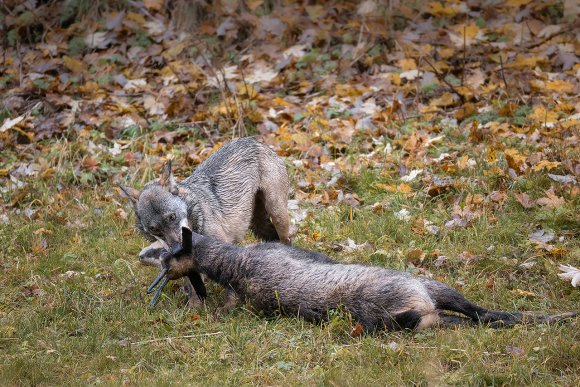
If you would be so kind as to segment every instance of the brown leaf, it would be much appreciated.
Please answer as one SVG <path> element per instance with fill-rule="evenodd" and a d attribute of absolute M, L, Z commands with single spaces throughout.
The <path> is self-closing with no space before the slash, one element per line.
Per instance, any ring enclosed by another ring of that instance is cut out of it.
<path fill-rule="evenodd" d="M 127 219 L 127 213 L 121 208 L 117 208 L 119 209 L 115 210 L 114 215 L 119 218 L 123 219 Z"/>
<path fill-rule="evenodd" d="M 407 257 L 408 261 L 416 263 L 417 262 L 422 262 L 425 257 L 425 254 L 423 250 L 419 248 L 417 248 L 411 250 L 407 252 Z"/>
<path fill-rule="evenodd" d="M 63 62 L 64 66 L 72 72 L 76 74 L 82 74 L 88 71 L 85 63 L 77 59 L 68 56 L 64 56 L 63 58 Z"/>
<path fill-rule="evenodd" d="M 564 198 L 562 197 L 557 196 L 553 191 L 553 189 L 549 189 L 551 190 L 545 191 L 546 196 L 541 198 L 537 199 L 536 203 L 542 206 L 544 206 L 550 208 L 557 208 L 562 206 L 566 203 L 565 202 Z"/>
<path fill-rule="evenodd" d="M 40 239 L 34 239 L 32 244 L 32 248 L 31 249 L 33 254 L 38 255 L 45 255 L 47 252 L 48 244 L 47 240 L 43 238 L 38 238 Z"/>
<path fill-rule="evenodd" d="M 91 157 L 87 157 L 83 159 L 82 165 L 83 169 L 85 169 L 91 172 L 93 172 L 98 169 L 99 162 L 95 159 Z"/>
<path fill-rule="evenodd" d="M 516 192 L 515 194 L 514 192 L 514 196 L 519 203 L 526 209 L 530 209 L 534 206 L 535 202 L 533 199 L 531 199 L 529 195 L 524 192 L 519 192 L 521 193 Z"/>
<path fill-rule="evenodd" d="M 361 336 L 364 332 L 363 326 L 359 323 L 358 323 L 353 326 L 353 327 L 350 334 L 351 337 L 357 337 Z"/>
<path fill-rule="evenodd" d="M 151 9 L 158 11 L 160 11 L 162 8 L 164 4 L 164 0 L 144 0 L 143 4 L 148 8 Z"/>

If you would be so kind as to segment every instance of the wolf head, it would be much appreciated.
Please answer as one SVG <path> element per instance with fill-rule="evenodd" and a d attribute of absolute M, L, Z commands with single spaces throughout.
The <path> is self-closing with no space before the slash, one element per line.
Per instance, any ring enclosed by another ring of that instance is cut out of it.
<path fill-rule="evenodd" d="M 179 195 L 180 189 L 172 173 L 171 159 L 164 166 L 160 178 L 156 181 L 147 184 L 141 192 L 133 188 L 122 185 L 119 187 L 130 200 L 135 210 L 137 218 L 137 227 L 146 238 L 152 241 L 158 241 L 167 246 L 167 249 L 171 251 L 180 246 L 182 236 L 181 227 L 189 227 L 187 216 L 187 206 L 185 202 Z"/>

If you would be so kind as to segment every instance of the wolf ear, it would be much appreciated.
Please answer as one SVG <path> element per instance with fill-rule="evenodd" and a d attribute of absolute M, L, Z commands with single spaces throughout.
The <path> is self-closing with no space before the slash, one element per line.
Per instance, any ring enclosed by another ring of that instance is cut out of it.
<path fill-rule="evenodd" d="M 192 251 L 192 232 L 189 228 L 185 227 L 182 227 L 182 251 L 186 254 L 190 254 Z"/>
<path fill-rule="evenodd" d="M 159 182 L 162 188 L 175 195 L 179 194 L 178 193 L 178 189 L 176 181 L 174 176 L 172 172 L 172 162 L 170 158 L 165 164 L 162 169 L 161 175 L 159 179 Z"/>
<path fill-rule="evenodd" d="M 136 212 L 137 208 L 137 203 L 141 192 L 131 187 L 123 185 L 118 186 L 122 192 L 123 195 L 129 199 L 133 206 Z"/>

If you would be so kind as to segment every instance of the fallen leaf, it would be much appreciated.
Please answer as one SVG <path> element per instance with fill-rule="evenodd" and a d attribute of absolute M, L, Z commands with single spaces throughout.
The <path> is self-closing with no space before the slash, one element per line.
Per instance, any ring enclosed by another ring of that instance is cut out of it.
<path fill-rule="evenodd" d="M 65 67 L 75 74 L 82 74 L 86 72 L 87 72 L 87 67 L 85 63 L 77 59 L 68 56 L 64 56 L 62 60 Z"/>
<path fill-rule="evenodd" d="M 576 184 L 576 177 L 571 175 L 557 175 L 548 173 L 549 178 L 557 182 L 565 184 Z"/>
<path fill-rule="evenodd" d="M 524 355 L 525 353 L 525 351 L 521 348 L 513 346 L 508 345 L 507 344 L 505 348 L 507 352 L 513 355 L 520 357 Z"/>
<path fill-rule="evenodd" d="M 417 170 L 413 170 L 410 172 L 405 176 L 401 177 L 401 180 L 405 182 L 409 182 L 413 180 L 424 171 L 421 169 L 415 169 Z"/>
<path fill-rule="evenodd" d="M 510 291 L 512 292 L 511 293 L 522 296 L 529 297 L 536 297 L 536 294 L 535 294 L 531 292 L 519 289 L 514 289 Z"/>
<path fill-rule="evenodd" d="M 523 192 L 519 193 L 516 192 L 515 194 L 514 192 L 514 196 L 519 203 L 526 209 L 529 209 L 533 207 L 535 203 L 535 201 L 531 199 L 529 195 Z"/>
<path fill-rule="evenodd" d="M 350 334 L 351 337 L 357 337 L 361 336 L 364 332 L 363 326 L 359 323 L 358 323 L 353 326 L 353 327 Z"/>
<path fill-rule="evenodd" d="M 0 128 L 0 132 L 4 132 L 16 126 L 16 125 L 24 120 L 24 116 L 18 116 L 17 118 L 11 119 L 8 118 L 5 120 Z"/>
<path fill-rule="evenodd" d="M 567 280 L 571 280 L 571 283 L 573 287 L 575 287 L 580 286 L 580 269 L 574 267 L 570 265 L 566 265 L 560 264 L 559 269 L 564 273 L 559 273 L 558 276 L 563 279 Z"/>
<path fill-rule="evenodd" d="M 114 215 L 119 218 L 123 219 L 127 219 L 128 216 L 126 212 L 121 208 L 117 208 L 119 209 L 115 210 Z"/>
<path fill-rule="evenodd" d="M 143 4 L 148 8 L 151 9 L 158 11 L 160 11 L 162 8 L 164 4 L 165 0 L 144 0 Z"/>
<path fill-rule="evenodd" d="M 395 213 L 394 214 L 396 219 L 408 222 L 411 218 L 410 212 L 406 209 L 401 209 L 401 210 Z"/>
<path fill-rule="evenodd" d="M 347 239 L 346 244 L 337 243 L 335 244 L 343 250 L 347 252 L 355 251 L 365 249 L 371 249 L 372 245 L 367 241 L 361 244 L 356 244 L 352 239 L 348 238 Z"/>
<path fill-rule="evenodd" d="M 542 243 L 544 244 L 549 242 L 553 240 L 555 236 L 554 232 L 550 231 L 547 231 L 543 229 L 539 229 L 534 232 L 528 234 L 529 239 L 535 242 Z"/>
<path fill-rule="evenodd" d="M 557 208 L 563 206 L 565 203 L 564 198 L 558 196 L 554 193 L 552 189 L 551 190 L 545 191 L 546 196 L 538 199 L 536 201 L 537 204 L 550 208 Z"/>
<path fill-rule="evenodd" d="M 543 169 L 547 169 L 550 170 L 557 167 L 561 165 L 561 163 L 559 162 L 554 162 L 546 160 L 542 160 L 537 164 L 532 167 L 532 171 L 537 172 Z"/>
<path fill-rule="evenodd" d="M 407 253 L 407 257 L 408 261 L 413 262 L 423 261 L 424 257 L 425 259 L 425 254 L 423 250 L 419 248 L 414 249 L 410 250 Z"/>

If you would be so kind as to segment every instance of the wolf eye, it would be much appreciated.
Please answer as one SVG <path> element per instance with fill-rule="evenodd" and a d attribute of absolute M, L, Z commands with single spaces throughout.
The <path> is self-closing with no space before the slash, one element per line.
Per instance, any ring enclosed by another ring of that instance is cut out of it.
<path fill-rule="evenodd" d="M 169 216 L 169 220 L 171 221 L 175 221 L 176 219 L 176 215 L 175 213 L 171 213 Z"/>

